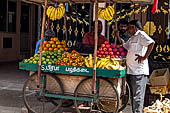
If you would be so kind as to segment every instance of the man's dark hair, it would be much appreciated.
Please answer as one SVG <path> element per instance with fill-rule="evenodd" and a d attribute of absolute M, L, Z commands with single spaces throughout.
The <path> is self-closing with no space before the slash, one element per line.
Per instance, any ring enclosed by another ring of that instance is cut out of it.
<path fill-rule="evenodd" d="M 95 21 L 93 21 L 92 26 L 93 28 L 95 25 Z M 98 24 L 102 24 L 103 23 L 99 20 L 98 19 Z"/>
<path fill-rule="evenodd" d="M 122 20 L 119 20 L 118 25 L 119 26 L 121 25 L 119 24 L 128 25 L 128 21 L 124 19 L 120 19 Z"/>
<path fill-rule="evenodd" d="M 135 26 L 139 29 L 142 29 L 142 26 L 140 21 L 138 20 L 133 20 L 129 22 L 130 25 L 134 25 Z"/>

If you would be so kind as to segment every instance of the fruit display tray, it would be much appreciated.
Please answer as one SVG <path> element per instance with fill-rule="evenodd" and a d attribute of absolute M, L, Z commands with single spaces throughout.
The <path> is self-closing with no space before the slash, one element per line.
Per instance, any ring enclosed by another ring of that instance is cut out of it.
<path fill-rule="evenodd" d="M 42 71 L 45 72 L 49 73 L 64 74 L 77 75 L 88 76 L 92 76 L 93 74 L 93 68 L 83 67 L 77 67 L 69 66 L 53 65 L 43 64 L 41 67 Z M 97 67 L 96 72 L 97 77 L 108 77 L 121 78 L 125 76 L 126 76 L 126 70 L 119 70 L 103 69 L 98 68 Z M 19 64 L 19 69 L 23 70 L 32 71 L 38 71 L 38 64 L 25 63 L 21 62 Z"/>

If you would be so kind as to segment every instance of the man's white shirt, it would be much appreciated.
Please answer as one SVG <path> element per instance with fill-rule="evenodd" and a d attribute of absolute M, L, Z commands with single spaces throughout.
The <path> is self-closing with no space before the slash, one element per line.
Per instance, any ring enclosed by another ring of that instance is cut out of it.
<path fill-rule="evenodd" d="M 149 75 L 149 70 L 148 59 L 146 59 L 140 63 L 138 63 L 137 59 L 136 61 L 134 60 L 138 57 L 134 55 L 137 54 L 141 56 L 144 56 L 145 55 L 149 44 L 154 43 L 156 42 L 148 36 L 144 31 L 138 30 L 133 37 L 132 35 L 131 37 L 127 42 L 123 44 L 123 47 L 127 49 L 128 51 L 126 59 L 127 67 L 127 74 L 136 75 L 140 75 L 142 74 Z"/>

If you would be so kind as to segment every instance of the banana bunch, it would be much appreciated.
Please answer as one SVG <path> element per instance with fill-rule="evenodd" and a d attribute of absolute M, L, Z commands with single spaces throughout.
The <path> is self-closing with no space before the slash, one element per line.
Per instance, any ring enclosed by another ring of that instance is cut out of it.
<path fill-rule="evenodd" d="M 89 54 L 89 56 L 85 57 L 84 61 L 86 66 L 89 67 L 93 67 L 93 61 L 92 54 Z M 96 57 L 96 59 L 97 59 L 97 58 Z"/>
<path fill-rule="evenodd" d="M 115 11 L 113 6 L 108 6 L 108 7 L 104 9 L 100 7 L 98 9 L 98 17 L 102 19 L 104 19 L 108 21 L 112 20 L 113 16 L 115 13 Z"/>
<path fill-rule="evenodd" d="M 48 17 L 49 18 L 53 21 L 57 19 L 59 20 L 60 19 L 64 16 L 65 12 L 65 7 L 62 3 L 60 4 L 59 4 L 57 8 L 52 6 L 49 6 L 46 12 L 46 13 Z"/>
<path fill-rule="evenodd" d="M 113 60 L 112 58 L 106 57 L 106 58 L 99 60 L 98 61 L 96 66 L 97 68 L 108 69 L 118 70 L 120 68 L 120 64 L 119 61 Z"/>
<path fill-rule="evenodd" d="M 121 67 L 120 63 L 118 62 L 120 61 L 117 61 L 109 57 L 104 58 L 102 59 L 98 59 L 98 57 L 96 57 L 96 66 L 97 68 L 108 69 L 119 70 Z M 85 57 L 84 61 L 87 68 L 88 67 L 93 67 L 93 61 L 92 54 L 89 54 L 89 56 Z"/>

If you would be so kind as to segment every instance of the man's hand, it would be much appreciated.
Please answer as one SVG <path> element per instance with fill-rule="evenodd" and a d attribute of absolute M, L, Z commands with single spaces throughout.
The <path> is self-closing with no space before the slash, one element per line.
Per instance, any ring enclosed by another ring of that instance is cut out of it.
<path fill-rule="evenodd" d="M 138 57 L 134 60 L 136 61 L 137 59 L 139 64 L 140 63 L 147 58 L 141 56 L 137 54 L 134 55 Z"/>

